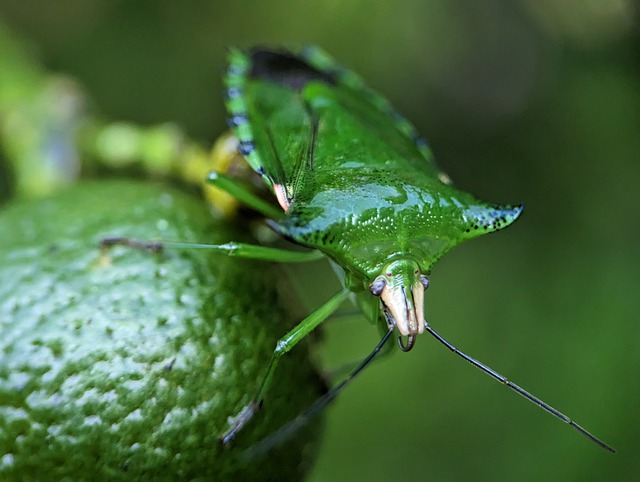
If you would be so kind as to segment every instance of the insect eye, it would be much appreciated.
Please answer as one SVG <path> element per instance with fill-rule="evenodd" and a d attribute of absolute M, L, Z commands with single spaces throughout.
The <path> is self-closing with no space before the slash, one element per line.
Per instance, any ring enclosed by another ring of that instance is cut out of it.
<path fill-rule="evenodd" d="M 429 280 L 426 276 L 422 275 L 419 278 L 420 281 L 423 286 L 425 291 L 429 286 Z"/>
<path fill-rule="evenodd" d="M 384 289 L 386 285 L 386 280 L 382 277 L 377 277 L 371 284 L 369 288 L 372 294 L 377 297 L 381 296 L 382 292 Z"/>

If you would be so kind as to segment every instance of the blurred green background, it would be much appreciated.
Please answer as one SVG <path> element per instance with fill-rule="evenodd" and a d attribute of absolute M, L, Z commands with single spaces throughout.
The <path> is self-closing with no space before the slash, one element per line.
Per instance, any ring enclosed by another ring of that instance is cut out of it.
<path fill-rule="evenodd" d="M 315 482 L 330 480 L 618 481 L 637 480 L 640 469 L 640 424 L 637 413 L 640 396 L 639 250 L 640 218 L 640 33 L 637 7 L 629 0 L 537 0 L 473 1 L 451 0 L 298 2 L 293 0 L 184 2 L 85 0 L 47 2 L 4 0 L 0 4 L 0 19 L 25 40 L 47 69 L 75 76 L 84 86 L 102 117 L 148 124 L 174 120 L 192 137 L 209 144 L 225 129 L 221 80 L 226 46 L 319 44 L 345 65 L 353 68 L 412 120 L 429 141 L 440 164 L 458 186 L 495 202 L 525 202 L 525 214 L 511 229 L 458 247 L 435 267 L 426 299 L 427 318 L 445 337 L 569 415 L 619 450 L 613 456 L 478 372 L 425 335 L 410 354 L 395 354 L 366 371 L 329 410 L 326 438 L 311 479 Z M 363 357 L 377 341 L 377 331 L 361 319 L 328 321 L 320 353 L 328 368 Z M 296 275 L 300 293 L 310 310 L 338 286 L 325 269 L 311 276 L 308 270 Z"/>

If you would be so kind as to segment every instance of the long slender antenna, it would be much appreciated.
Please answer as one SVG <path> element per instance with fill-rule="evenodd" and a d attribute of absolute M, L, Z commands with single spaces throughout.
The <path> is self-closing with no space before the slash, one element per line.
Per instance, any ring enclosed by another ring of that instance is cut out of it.
<path fill-rule="evenodd" d="M 325 394 L 314 402 L 299 415 L 276 431 L 250 447 L 241 454 L 243 458 L 250 459 L 263 454 L 276 445 L 286 440 L 311 419 L 330 404 L 346 387 L 358 375 L 374 360 L 389 339 L 395 327 L 395 323 L 388 323 L 388 330 L 369 355 L 363 359 L 353 371 L 343 380 L 332 388 Z"/>
<path fill-rule="evenodd" d="M 454 353 L 458 355 L 471 364 L 531 402 L 550 414 L 571 426 L 584 436 L 601 447 L 613 453 L 616 452 L 614 448 L 597 438 L 581 426 L 562 413 L 509 380 L 486 365 L 471 357 L 459 350 L 440 335 L 425 321 L 426 330 L 436 338 L 441 343 Z"/>

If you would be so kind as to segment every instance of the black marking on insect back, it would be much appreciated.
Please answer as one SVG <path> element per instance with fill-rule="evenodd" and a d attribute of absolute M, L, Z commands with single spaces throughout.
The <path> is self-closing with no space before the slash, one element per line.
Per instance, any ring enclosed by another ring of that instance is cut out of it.
<path fill-rule="evenodd" d="M 226 91 L 226 96 L 228 99 L 232 99 L 239 98 L 242 94 L 242 90 L 236 87 L 229 87 Z"/>
<path fill-rule="evenodd" d="M 227 121 L 228 126 L 231 128 L 237 127 L 248 122 L 248 118 L 247 114 L 243 113 L 235 113 L 235 114 L 228 118 Z"/>
<path fill-rule="evenodd" d="M 313 67 L 299 58 L 287 52 L 279 52 L 268 50 L 259 49 L 250 52 L 251 60 L 251 69 L 248 75 L 254 78 L 261 79 L 288 86 L 298 91 L 302 89 L 308 81 L 321 81 L 333 85 L 337 84 L 335 76 L 328 72 L 321 71 Z"/>
<path fill-rule="evenodd" d="M 256 171 L 260 176 L 263 176 L 265 173 L 266 172 L 264 167 L 260 165 Z"/>
<path fill-rule="evenodd" d="M 250 154 L 254 151 L 255 147 L 252 141 L 253 140 L 246 139 L 248 140 L 240 140 L 239 143 L 238 147 L 238 151 L 241 155 L 246 156 Z"/>
<path fill-rule="evenodd" d="M 425 138 L 420 135 L 416 132 L 413 139 L 417 147 L 422 148 L 428 148 L 428 144 Z"/>
<path fill-rule="evenodd" d="M 486 232 L 499 230 L 507 226 L 517 219 L 522 211 L 523 207 L 522 205 L 516 206 L 509 205 L 505 206 L 494 205 L 492 208 L 486 209 L 481 212 L 474 215 L 472 220 L 465 230 L 466 233 L 482 230 Z"/>

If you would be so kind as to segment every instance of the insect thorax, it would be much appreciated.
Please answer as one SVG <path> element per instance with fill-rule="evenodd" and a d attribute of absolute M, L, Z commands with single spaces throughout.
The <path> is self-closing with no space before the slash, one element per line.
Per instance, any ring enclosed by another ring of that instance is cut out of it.
<path fill-rule="evenodd" d="M 301 244 L 322 251 L 352 274 L 369 281 L 380 273 L 383 265 L 394 259 L 414 259 L 419 265 L 422 273 L 428 273 L 436 261 L 449 250 L 464 240 L 498 228 L 499 211 L 483 206 L 468 194 L 448 188 L 448 192 L 431 192 L 412 186 L 399 184 L 392 185 L 368 184 L 359 188 L 339 189 L 335 187 L 318 192 L 308 202 L 294 201 L 283 225 L 284 231 L 293 239 Z"/>

